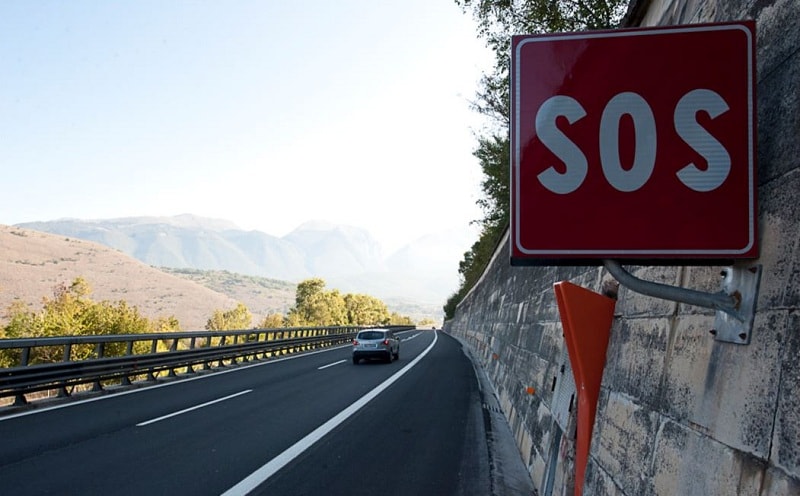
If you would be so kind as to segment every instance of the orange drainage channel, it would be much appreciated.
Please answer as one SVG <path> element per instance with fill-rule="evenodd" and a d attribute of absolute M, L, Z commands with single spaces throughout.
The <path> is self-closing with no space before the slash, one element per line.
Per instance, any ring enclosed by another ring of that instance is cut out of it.
<path fill-rule="evenodd" d="M 581 496 L 600 388 L 615 305 L 615 300 L 565 281 L 554 283 L 555 292 L 569 357 L 575 381 L 578 399 L 575 480 L 575 496 Z"/>

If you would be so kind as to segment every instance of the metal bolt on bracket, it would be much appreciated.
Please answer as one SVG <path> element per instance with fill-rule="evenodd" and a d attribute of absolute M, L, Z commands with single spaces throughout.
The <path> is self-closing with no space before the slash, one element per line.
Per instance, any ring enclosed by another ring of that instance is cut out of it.
<path fill-rule="evenodd" d="M 749 344 L 751 339 L 762 270 L 761 264 L 748 267 L 732 267 L 728 268 L 722 282 L 722 292 L 733 297 L 735 301 L 735 313 L 717 311 L 715 318 L 714 328 L 718 331 L 715 337 L 716 340 L 738 344 Z"/>
<path fill-rule="evenodd" d="M 637 278 L 628 272 L 615 260 L 604 260 L 604 266 L 622 285 L 633 291 L 650 296 L 716 310 L 714 326 L 710 331 L 715 340 L 737 344 L 750 344 L 762 269 L 762 265 L 754 265 L 746 267 L 729 266 L 720 273 L 723 278 L 721 291 L 717 293 L 709 293 L 647 281 Z"/>

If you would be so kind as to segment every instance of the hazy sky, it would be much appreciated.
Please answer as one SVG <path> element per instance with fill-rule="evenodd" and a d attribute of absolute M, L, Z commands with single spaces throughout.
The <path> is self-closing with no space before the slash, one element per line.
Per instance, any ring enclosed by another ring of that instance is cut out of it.
<path fill-rule="evenodd" d="M 254 0 L 196 1 L 152 0 L 120 1 L 88 0 L 54 1 L 2 0 L 0 10 L 0 223 L 7 224 L 71 217 L 89 219 L 188 213 L 233 221 L 240 227 L 282 236 L 304 221 L 319 219 L 367 228 L 389 249 L 433 231 L 468 228 L 468 223 L 482 215 L 478 208 L 480 169 L 472 153 L 481 119 L 468 108 L 482 71 L 489 70 L 492 59 L 476 36 L 474 21 L 451 0 Z"/>

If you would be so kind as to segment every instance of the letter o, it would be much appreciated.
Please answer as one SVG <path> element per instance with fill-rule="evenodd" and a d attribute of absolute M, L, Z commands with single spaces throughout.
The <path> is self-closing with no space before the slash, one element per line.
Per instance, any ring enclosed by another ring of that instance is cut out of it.
<path fill-rule="evenodd" d="M 657 139 L 655 120 L 651 109 L 642 96 L 632 92 L 624 92 L 614 96 L 607 104 L 601 117 L 599 142 L 601 165 L 607 181 L 616 189 L 623 192 L 631 192 L 640 189 L 651 177 L 655 164 Z M 628 171 L 622 168 L 619 151 L 619 126 L 621 118 L 625 114 L 630 115 L 633 120 L 635 135 L 635 152 L 632 166 Z"/>

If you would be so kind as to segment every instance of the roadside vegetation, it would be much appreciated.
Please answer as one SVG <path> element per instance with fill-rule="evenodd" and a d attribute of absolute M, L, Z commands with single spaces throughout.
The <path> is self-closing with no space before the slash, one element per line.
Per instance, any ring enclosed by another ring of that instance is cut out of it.
<path fill-rule="evenodd" d="M 141 315 L 137 307 L 131 306 L 126 301 L 92 301 L 91 296 L 91 287 L 85 279 L 78 277 L 69 285 L 63 284 L 55 286 L 52 297 L 43 297 L 41 311 L 32 311 L 25 303 L 18 301 L 12 304 L 8 310 L 9 323 L 0 329 L 0 338 L 9 339 L 54 337 L 63 336 L 95 336 L 121 334 L 133 334 L 174 331 L 180 329 L 178 320 L 172 316 L 149 319 Z M 64 360 L 64 346 L 55 347 L 35 347 L 29 359 L 29 364 L 58 362 Z M 19 350 L 0 350 L 0 367 L 7 367 L 19 362 Z M 70 358 L 74 360 L 84 359 L 95 352 L 93 346 L 72 346 Z M 107 356 L 122 354 L 125 350 L 114 348 L 124 346 L 118 343 L 108 345 L 104 351 Z"/>
<path fill-rule="evenodd" d="M 618 25 L 630 0 L 537 0 L 519 1 L 497 0 L 454 0 L 465 13 L 470 13 L 478 23 L 477 35 L 495 55 L 495 62 L 491 71 L 484 74 L 471 108 L 485 118 L 485 127 L 476 132 L 477 142 L 473 155 L 477 158 L 483 174 L 481 186 L 483 196 L 477 202 L 483 212 L 483 218 L 473 221 L 481 228 L 479 238 L 465 254 L 459 265 L 460 286 L 443 307 L 446 320 L 453 317 L 456 306 L 477 282 L 509 225 L 510 117 L 509 79 L 511 35 L 533 34 L 614 28 Z"/>
<path fill-rule="evenodd" d="M 411 318 L 389 311 L 384 302 L 374 297 L 363 294 L 342 294 L 337 289 L 327 290 L 325 281 L 320 278 L 311 278 L 298 283 L 296 290 L 295 304 L 286 314 L 272 313 L 266 316 L 256 327 L 260 328 L 346 326 L 383 325 L 414 325 Z M 251 326 L 252 317 L 246 306 L 240 303 L 235 309 L 225 311 L 217 310 L 207 323 L 206 330 L 245 329 Z"/>
<path fill-rule="evenodd" d="M 0 339 L 40 338 L 66 336 L 93 336 L 181 331 L 180 322 L 173 316 L 150 319 L 142 315 L 137 307 L 129 305 L 126 301 L 95 301 L 91 298 L 92 288 L 84 278 L 78 276 L 70 285 L 60 284 L 55 287 L 52 296 L 42 298 L 42 308 L 36 312 L 19 299 L 7 309 L 8 323 L 0 329 Z M 364 294 L 342 294 L 337 290 L 326 290 L 324 280 L 315 277 L 297 284 L 295 304 L 285 316 L 277 312 L 266 316 L 256 327 L 261 328 L 345 326 L 386 325 L 414 325 L 411 318 L 389 311 L 381 300 Z M 238 303 L 233 309 L 216 309 L 206 323 L 205 330 L 239 330 L 253 328 L 251 311 L 242 303 Z M 63 346 L 35 347 L 28 360 L 30 364 L 59 362 L 65 359 Z M 0 350 L 0 367 L 8 367 L 21 362 L 18 350 Z M 72 347 L 70 359 L 79 360 L 87 358 L 97 352 L 92 345 L 77 345 Z M 104 350 L 105 357 L 125 354 L 122 343 L 109 343 Z M 133 353 L 146 353 L 149 349 L 135 349 Z M 136 345 L 149 346 L 143 342 Z"/>

